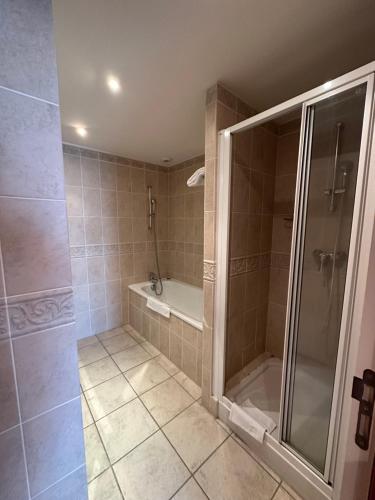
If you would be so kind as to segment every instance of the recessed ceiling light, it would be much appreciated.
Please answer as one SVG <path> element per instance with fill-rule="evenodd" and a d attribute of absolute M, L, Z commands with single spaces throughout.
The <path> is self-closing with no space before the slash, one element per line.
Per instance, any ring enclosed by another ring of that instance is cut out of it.
<path fill-rule="evenodd" d="M 167 164 L 171 162 L 172 160 L 172 158 L 170 157 L 164 157 L 160 160 L 164 163 Z"/>
<path fill-rule="evenodd" d="M 76 126 L 76 131 L 79 136 L 83 138 L 87 136 L 87 132 L 86 128 L 82 127 L 83 126 L 78 126 L 77 128 Z"/>
<path fill-rule="evenodd" d="M 108 86 L 113 93 L 118 93 L 121 89 L 121 87 L 119 79 L 113 76 L 109 76 L 107 79 L 107 82 Z"/>

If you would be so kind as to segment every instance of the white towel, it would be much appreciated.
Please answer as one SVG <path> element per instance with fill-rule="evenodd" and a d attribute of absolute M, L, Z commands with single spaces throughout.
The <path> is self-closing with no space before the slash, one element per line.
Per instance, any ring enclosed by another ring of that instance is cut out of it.
<path fill-rule="evenodd" d="M 277 426 L 273 419 L 261 410 L 256 407 L 248 397 L 242 404 L 242 405 L 246 412 L 260 424 L 265 427 L 266 431 L 269 433 L 273 432 L 273 431 Z"/>
<path fill-rule="evenodd" d="M 248 433 L 259 442 L 262 443 L 264 439 L 264 435 L 266 431 L 270 433 L 276 428 L 276 425 L 270 417 L 269 417 L 260 410 L 252 405 L 251 401 L 248 398 L 241 407 L 235 403 L 232 403 L 231 409 L 229 417 L 229 421 Z"/>
<path fill-rule="evenodd" d="M 147 307 L 165 317 L 169 318 L 170 316 L 170 308 L 167 304 L 160 302 L 160 301 L 149 296 L 147 299 L 147 304 L 146 302 Z"/>
<path fill-rule="evenodd" d="M 205 172 L 205 167 L 201 167 L 195 171 L 187 181 L 187 183 L 188 187 L 199 186 L 204 184 Z"/>

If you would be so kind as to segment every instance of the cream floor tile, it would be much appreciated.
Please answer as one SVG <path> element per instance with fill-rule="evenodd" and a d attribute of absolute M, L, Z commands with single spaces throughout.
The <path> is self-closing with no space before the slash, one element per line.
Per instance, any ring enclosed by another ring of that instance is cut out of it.
<path fill-rule="evenodd" d="M 189 394 L 196 400 L 198 400 L 201 396 L 201 388 L 184 373 L 181 371 L 174 375 L 174 377 L 178 383 L 180 383 Z"/>
<path fill-rule="evenodd" d="M 156 359 L 159 364 L 172 376 L 176 375 L 179 371 L 179 368 L 173 363 L 165 356 L 161 353 Z"/>
<path fill-rule="evenodd" d="M 108 354 L 99 342 L 96 344 L 90 345 L 79 349 L 78 352 L 79 363 L 79 367 L 82 367 L 91 363 L 99 360 L 109 355 Z"/>
<path fill-rule="evenodd" d="M 136 394 L 128 382 L 122 374 L 121 374 L 93 388 L 88 390 L 85 394 L 87 402 L 96 421 L 109 413 L 135 398 Z"/>
<path fill-rule="evenodd" d="M 203 493 L 201 489 L 194 479 L 195 478 L 191 478 L 177 493 L 173 498 L 173 500 L 207 500 L 207 496 Z"/>
<path fill-rule="evenodd" d="M 288 484 L 283 481 L 281 485 L 281 488 L 287 492 L 292 499 L 295 500 L 304 500 L 303 497 L 299 496 Z"/>
<path fill-rule="evenodd" d="M 96 335 L 100 341 L 102 341 L 124 333 L 124 329 L 123 327 L 119 327 L 114 329 L 106 331 Z"/>
<path fill-rule="evenodd" d="M 114 466 L 114 470 L 123 493 L 127 500 L 168 500 L 186 480 L 189 476 L 189 473 L 185 466 L 162 433 L 159 431 L 152 436 L 116 464 Z"/>
<path fill-rule="evenodd" d="M 83 426 L 84 428 L 94 423 L 94 421 L 91 414 L 85 398 L 83 394 L 81 394 L 81 402 L 82 412 Z"/>
<path fill-rule="evenodd" d="M 153 357 L 160 355 L 160 351 L 152 344 L 146 340 L 146 341 L 142 343 L 142 347 Z"/>
<path fill-rule="evenodd" d="M 100 360 L 85 367 L 80 369 L 80 379 L 83 390 L 85 391 L 107 380 L 112 378 L 120 373 L 119 369 L 110 357 L 107 357 Z"/>
<path fill-rule="evenodd" d="M 194 402 L 193 398 L 172 378 L 169 379 L 155 387 L 141 396 L 142 400 L 154 418 L 160 426 L 164 425 L 182 411 Z"/>
<path fill-rule="evenodd" d="M 112 463 L 119 459 L 139 444 L 157 430 L 157 426 L 147 411 L 139 400 L 135 399 L 98 421 L 97 425 L 109 457 Z"/>
<path fill-rule="evenodd" d="M 122 372 L 124 372 L 152 358 L 152 356 L 147 352 L 139 345 L 134 346 L 113 355 L 113 359 L 117 364 L 120 368 Z"/>
<path fill-rule="evenodd" d="M 96 336 L 95 335 L 91 335 L 93 336 L 86 337 L 82 339 L 78 340 L 77 344 L 79 349 L 91 345 L 98 344 L 99 342 Z"/>
<path fill-rule="evenodd" d="M 227 433 L 204 408 L 197 403 L 194 403 L 163 428 L 166 435 L 191 471 L 195 471 L 220 444 L 228 437 Z"/>
<path fill-rule="evenodd" d="M 128 325 L 124 327 L 124 330 L 130 334 L 138 343 L 142 343 L 146 341 L 146 339 L 134 329 L 129 325 Z"/>
<path fill-rule="evenodd" d="M 162 382 L 171 376 L 154 360 L 150 360 L 136 367 L 125 372 L 125 375 L 127 379 L 138 394 L 144 393 L 156 385 Z"/>
<path fill-rule="evenodd" d="M 239 436 L 238 436 L 234 433 L 233 432 L 232 436 L 235 441 L 257 462 L 272 476 L 275 481 L 279 483 L 281 482 L 281 478 L 265 463 L 251 451 L 247 444 L 242 441 Z"/>
<path fill-rule="evenodd" d="M 295 497 L 292 497 L 284 488 L 280 487 L 277 491 L 273 498 L 273 500 L 295 500 Z"/>
<path fill-rule="evenodd" d="M 270 500 L 278 487 L 278 483 L 273 480 L 271 476 L 261 467 L 230 437 L 215 452 L 197 472 L 194 476 L 209 498 L 217 500 Z"/>
<path fill-rule="evenodd" d="M 88 494 L 89 500 L 122 500 L 123 498 L 120 492 L 115 478 L 111 469 L 108 469 L 98 477 L 91 482 L 88 486 Z"/>
<path fill-rule="evenodd" d="M 114 354 L 128 348 L 137 344 L 137 342 L 127 333 L 123 332 L 122 334 L 118 335 L 106 339 L 100 340 L 105 348 L 110 354 Z"/>
<path fill-rule="evenodd" d="M 94 478 L 100 474 L 110 466 L 109 462 L 101 441 L 95 425 L 93 424 L 84 429 L 85 450 L 86 460 L 86 468 L 88 481 L 90 481 Z"/>

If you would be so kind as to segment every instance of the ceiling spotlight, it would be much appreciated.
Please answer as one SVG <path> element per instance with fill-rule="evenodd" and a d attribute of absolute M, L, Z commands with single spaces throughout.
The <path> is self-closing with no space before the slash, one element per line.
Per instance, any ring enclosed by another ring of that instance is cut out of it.
<path fill-rule="evenodd" d="M 121 86 L 118 78 L 111 76 L 110 75 L 107 79 L 107 83 L 109 88 L 113 93 L 117 93 L 121 90 Z"/>
<path fill-rule="evenodd" d="M 79 136 L 83 138 L 87 136 L 87 132 L 86 128 L 79 126 L 77 128 L 76 126 L 76 131 Z"/>
<path fill-rule="evenodd" d="M 161 162 L 167 164 L 171 162 L 172 160 L 172 158 L 170 157 L 163 157 L 161 160 Z"/>

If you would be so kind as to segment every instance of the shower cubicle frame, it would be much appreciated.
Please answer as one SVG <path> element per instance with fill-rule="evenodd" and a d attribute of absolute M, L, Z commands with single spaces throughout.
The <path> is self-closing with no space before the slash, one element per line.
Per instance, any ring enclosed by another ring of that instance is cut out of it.
<path fill-rule="evenodd" d="M 226 309 L 228 278 L 231 161 L 232 134 L 241 132 L 298 109 L 302 110 L 296 187 L 295 210 L 292 239 L 291 262 L 288 289 L 287 314 L 284 354 L 283 373 L 280 418 L 280 436 L 278 440 L 266 433 L 263 445 L 256 444 L 249 436 L 241 436 L 256 453 L 277 470 L 288 480 L 311 498 L 328 498 L 339 499 L 345 457 L 342 449 L 337 453 L 340 444 L 338 438 L 341 427 L 346 425 L 349 418 L 350 406 L 343 401 L 344 390 L 348 392 L 351 381 L 346 378 L 347 365 L 353 365 L 354 352 L 349 347 L 349 339 L 352 346 L 358 342 L 360 333 L 359 327 L 363 308 L 364 296 L 359 290 L 366 285 L 358 280 L 358 276 L 366 276 L 372 231 L 363 231 L 363 213 L 373 213 L 375 193 L 374 184 L 375 178 L 374 149 L 371 155 L 371 134 L 374 124 L 374 83 L 375 63 L 373 62 L 230 127 L 219 132 L 219 160 L 217 180 L 216 286 L 215 290 L 214 333 L 213 397 L 218 401 L 219 416 L 227 422 L 232 402 L 225 396 Z M 326 467 L 322 475 L 281 439 L 285 435 L 288 401 L 285 387 L 290 379 L 291 355 L 295 332 L 289 333 L 289 319 L 294 312 L 291 308 L 291 294 L 298 290 L 298 268 L 300 260 L 294 251 L 302 236 L 305 222 L 304 196 L 301 191 L 308 186 L 309 160 L 305 155 L 306 136 L 309 132 L 308 121 L 313 104 L 361 84 L 367 83 L 361 143 L 358 166 L 357 182 L 344 299 L 328 440 Z M 372 165 L 370 173 L 370 157 Z"/>

